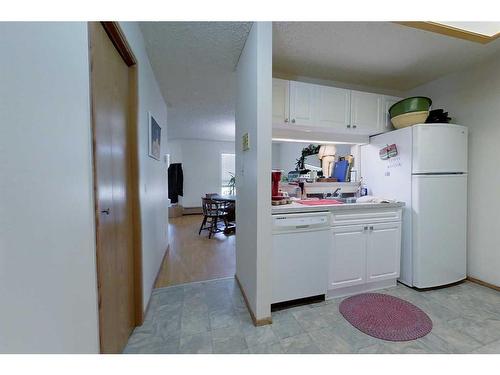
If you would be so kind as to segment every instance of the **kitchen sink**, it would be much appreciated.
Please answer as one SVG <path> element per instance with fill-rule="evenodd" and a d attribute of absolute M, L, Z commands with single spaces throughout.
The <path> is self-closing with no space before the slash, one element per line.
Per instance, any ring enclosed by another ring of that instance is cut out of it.
<path fill-rule="evenodd" d="M 334 199 L 344 203 L 356 203 L 356 197 L 342 197 L 338 198 L 334 198 Z"/>
<path fill-rule="evenodd" d="M 308 198 L 319 198 L 320 202 L 322 200 L 336 200 L 340 202 L 349 204 L 350 203 L 356 203 L 356 197 L 331 197 L 331 196 L 324 198 L 322 196 L 314 194 L 310 195 L 308 195 Z"/>

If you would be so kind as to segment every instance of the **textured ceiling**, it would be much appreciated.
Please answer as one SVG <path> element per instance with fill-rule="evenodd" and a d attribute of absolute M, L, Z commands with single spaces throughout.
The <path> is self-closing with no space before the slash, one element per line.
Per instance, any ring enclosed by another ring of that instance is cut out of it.
<path fill-rule="evenodd" d="M 404 91 L 489 57 L 500 50 L 500 40 L 483 45 L 411 28 L 388 22 L 275 22 L 273 28 L 273 71 L 282 75 L 309 77 L 383 89 Z M 234 122 L 236 83 L 235 67 L 251 26 L 249 22 L 144 22 L 140 25 L 154 72 L 168 106 L 168 135 L 170 139 L 182 138 L 234 140 Z"/>
<path fill-rule="evenodd" d="M 234 127 L 236 80 L 235 68 L 251 26 L 250 22 L 141 22 L 140 26 L 143 33 L 148 54 L 157 80 L 168 107 L 168 139 L 185 138 L 234 140 Z"/>
<path fill-rule="evenodd" d="M 273 26 L 273 70 L 287 75 L 297 75 L 396 90 L 406 90 L 463 68 L 491 56 L 500 49 L 500 39 L 485 45 L 428 32 L 388 22 L 275 22 Z"/>

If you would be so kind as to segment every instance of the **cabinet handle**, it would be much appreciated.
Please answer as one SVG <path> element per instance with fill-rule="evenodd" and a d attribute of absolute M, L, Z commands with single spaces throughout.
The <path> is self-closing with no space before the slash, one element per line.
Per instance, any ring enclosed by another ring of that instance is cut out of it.
<path fill-rule="evenodd" d="M 375 227 L 371 226 L 369 228 L 372 232 L 374 228 Z"/>
<path fill-rule="evenodd" d="M 289 122 L 289 119 L 287 118 L 285 118 L 284 122 L 287 123 Z"/>
<path fill-rule="evenodd" d="M 362 229 L 365 231 L 368 230 L 368 226 L 366 226 Z"/>
<path fill-rule="evenodd" d="M 351 125 L 347 125 L 347 128 L 351 128 Z"/>
<path fill-rule="evenodd" d="M 358 126 L 354 125 L 351 127 L 355 128 Z"/>
<path fill-rule="evenodd" d="M 293 120 L 290 122 L 295 123 L 295 119 L 291 119 Z"/>

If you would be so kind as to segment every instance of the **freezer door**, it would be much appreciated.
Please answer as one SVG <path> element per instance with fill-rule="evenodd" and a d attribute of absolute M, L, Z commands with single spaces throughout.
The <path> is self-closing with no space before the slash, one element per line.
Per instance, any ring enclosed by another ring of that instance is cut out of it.
<path fill-rule="evenodd" d="M 413 215 L 412 225 L 413 229 L 413 285 L 418 288 L 429 288 L 448 284 L 465 279 L 466 275 L 466 242 L 467 220 L 467 175 L 414 175 L 412 179 L 413 193 L 412 201 Z"/>
<path fill-rule="evenodd" d="M 413 126 L 413 173 L 467 173 L 467 153 L 468 135 L 467 128 L 459 125 L 443 124 L 422 124 Z"/>

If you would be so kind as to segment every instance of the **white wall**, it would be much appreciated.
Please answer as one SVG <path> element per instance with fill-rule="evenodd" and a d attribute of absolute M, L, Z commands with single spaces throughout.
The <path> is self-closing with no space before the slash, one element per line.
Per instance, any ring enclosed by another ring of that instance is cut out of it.
<path fill-rule="evenodd" d="M 87 23 L 0 23 L 0 43 L 7 59 L 0 59 L 0 179 L 0 317 L 0 352 L 98 353 L 99 349 L 96 273 L 90 108 L 88 38 Z M 162 127 L 162 155 L 166 154 L 166 108 L 145 52 L 142 36 L 136 23 L 121 23 L 124 32 L 138 61 L 139 107 L 139 135 L 144 304 L 146 306 L 168 242 L 167 187 L 166 164 L 148 157 L 148 111 L 152 112 Z"/>
<path fill-rule="evenodd" d="M 4 58 L 0 59 L 0 232 L 0 352 L 37 353 L 97 353 L 99 349 L 95 253 L 94 216 L 89 90 L 89 72 L 87 27 L 85 23 L 0 23 L 0 43 Z"/>
<path fill-rule="evenodd" d="M 271 299 L 270 280 L 271 236 L 271 197 L 270 175 L 271 167 L 272 111 L 271 107 L 272 95 L 272 24 L 268 22 L 255 22 L 252 27 L 241 55 L 237 68 L 236 129 L 236 179 L 238 196 L 236 210 L 238 229 L 236 240 L 236 273 L 256 319 L 264 319 L 270 317 L 270 303 Z M 249 151 L 243 151 L 241 145 L 242 134 L 249 133 L 250 147 Z"/>
<path fill-rule="evenodd" d="M 428 95 L 433 101 L 433 108 L 443 108 L 450 113 L 453 123 L 469 126 L 469 162 L 468 191 L 468 275 L 500 287 L 500 232 L 497 227 L 500 209 L 500 197 L 497 192 L 500 185 L 500 174 L 497 169 L 500 164 L 500 153 L 498 152 L 500 144 L 500 53 L 493 58 L 466 70 L 452 74 L 412 90 L 408 95 Z"/>
<path fill-rule="evenodd" d="M 235 153 L 235 142 L 222 142 L 202 140 L 183 139 L 169 141 L 167 147 L 167 151 L 171 156 L 171 163 L 178 162 L 182 163 L 184 179 L 184 195 L 180 199 L 180 203 L 185 207 L 201 207 L 201 198 L 207 193 L 220 193 L 221 187 L 221 153 Z"/>
<path fill-rule="evenodd" d="M 167 108 L 154 75 L 146 52 L 142 34 L 136 22 L 121 22 L 121 26 L 128 42 L 138 62 L 138 85 L 139 99 L 138 122 L 140 184 L 141 223 L 142 231 L 143 294 L 144 309 L 146 309 L 163 257 L 168 245 L 168 207 L 167 168 L 164 157 L 167 152 Z M 148 157 L 148 112 L 151 112 L 162 128 L 161 151 L 161 161 Z"/>

